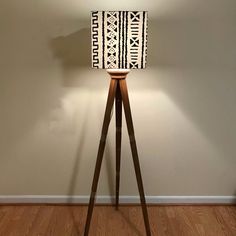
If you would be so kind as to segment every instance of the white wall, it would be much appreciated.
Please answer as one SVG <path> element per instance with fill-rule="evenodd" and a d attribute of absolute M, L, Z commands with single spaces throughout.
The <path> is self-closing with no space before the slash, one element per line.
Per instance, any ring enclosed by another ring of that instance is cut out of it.
<path fill-rule="evenodd" d="M 115 3 L 105 1 L 59 0 L 42 0 L 38 1 L 24 0 L 1 0 L 0 7 L 0 195 L 65 195 L 70 194 L 89 195 L 102 122 L 109 80 L 105 70 L 90 70 L 90 31 L 89 19 L 91 10 L 149 10 L 149 18 L 148 69 L 141 71 L 132 71 L 128 77 L 128 82 L 134 122 L 146 195 L 234 195 L 236 191 L 236 14 L 236 0 L 155 0 L 149 1 L 132 0 L 128 1 L 120 0 Z M 114 194 L 114 136 L 115 132 L 113 119 L 109 133 L 98 194 Z M 123 133 L 121 195 L 136 195 L 137 191 L 126 128 L 124 124 Z"/>

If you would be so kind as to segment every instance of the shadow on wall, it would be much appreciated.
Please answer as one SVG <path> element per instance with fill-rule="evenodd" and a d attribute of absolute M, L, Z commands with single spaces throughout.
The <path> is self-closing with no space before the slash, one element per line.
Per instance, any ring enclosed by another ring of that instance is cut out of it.
<path fill-rule="evenodd" d="M 90 34 L 90 29 L 88 28 L 84 28 L 77 31 L 75 32 L 66 36 L 60 36 L 53 39 L 52 39 L 50 44 L 53 52 L 54 56 L 60 60 L 64 69 L 67 70 L 79 68 L 85 68 L 90 66 L 91 65 L 90 60 L 91 51 Z"/>
<path fill-rule="evenodd" d="M 79 139 L 76 151 L 75 159 L 73 165 L 73 169 L 71 174 L 69 186 L 68 191 L 68 195 L 71 197 L 68 199 L 68 203 L 73 203 L 73 195 L 75 195 L 78 178 L 78 174 L 80 170 L 81 166 L 80 163 L 83 151 L 84 151 L 84 148 L 86 136 L 86 130 L 88 127 L 88 119 L 87 119 L 89 112 L 90 105 L 90 101 L 87 101 L 86 108 L 85 113 L 84 111 L 83 119 L 81 122 L 81 130 L 79 134 Z"/>
<path fill-rule="evenodd" d="M 110 144 L 109 142 L 109 138 L 107 138 L 106 146 L 105 148 L 103 162 L 102 164 L 105 165 L 106 170 L 107 174 L 108 188 L 109 194 L 110 196 L 114 196 L 115 194 L 115 178 L 114 174 L 115 172 L 113 166 L 114 168 L 113 154 L 114 150 L 111 150 Z"/>
<path fill-rule="evenodd" d="M 73 75 L 77 74 L 76 75 L 77 80 L 81 71 L 87 69 L 91 67 L 91 49 L 90 28 L 82 28 L 80 30 L 65 36 L 61 36 L 54 38 L 50 41 L 50 47 L 53 53 L 54 57 L 60 61 L 63 70 L 64 76 L 64 86 L 69 86 L 73 83 L 70 81 L 75 79 Z M 81 84 L 85 84 L 86 82 L 81 76 L 80 81 Z"/>
<path fill-rule="evenodd" d="M 234 194 L 233 197 L 234 195 L 234 199 L 232 203 L 232 204 L 236 205 L 236 190 L 235 190 Z"/>
<path fill-rule="evenodd" d="M 88 70 L 91 66 L 91 49 L 90 28 L 84 28 L 65 36 L 61 36 L 54 38 L 50 41 L 50 47 L 52 51 L 55 58 L 59 59 L 64 74 L 63 79 L 64 86 L 68 87 L 81 85 L 88 86 L 88 80 L 86 80 L 79 74 L 84 70 Z M 80 136 L 80 140 L 78 145 L 76 157 L 70 181 L 68 192 L 69 196 L 73 196 L 75 194 L 77 178 L 79 170 L 79 162 L 81 155 L 81 151 L 84 145 L 85 134 L 84 129 L 87 125 L 85 120 L 85 122 Z M 111 170 L 112 170 L 111 150 L 110 149 L 108 141 L 105 149 L 103 165 L 105 164 L 108 175 L 108 185 L 110 194 L 114 196 L 114 189 L 113 184 L 114 180 L 114 176 Z M 67 202 L 72 203 L 73 201 L 73 197 Z M 94 157 L 96 157 L 96 153 Z"/>

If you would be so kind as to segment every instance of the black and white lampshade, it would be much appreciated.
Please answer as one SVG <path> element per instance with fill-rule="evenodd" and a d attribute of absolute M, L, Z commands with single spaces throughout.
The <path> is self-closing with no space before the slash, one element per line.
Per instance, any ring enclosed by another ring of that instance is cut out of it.
<path fill-rule="evenodd" d="M 147 47 L 147 20 L 148 16 L 146 11 L 92 11 L 91 16 L 91 27 L 92 49 L 92 68 L 113 69 L 141 69 L 146 67 Z"/>

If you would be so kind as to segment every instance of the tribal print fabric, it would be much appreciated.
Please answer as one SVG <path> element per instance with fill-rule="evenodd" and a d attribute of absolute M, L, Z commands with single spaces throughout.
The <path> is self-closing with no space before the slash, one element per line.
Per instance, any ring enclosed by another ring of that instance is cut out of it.
<path fill-rule="evenodd" d="M 147 47 L 147 21 L 148 16 L 146 11 L 93 11 L 91 14 L 91 27 L 92 49 L 92 67 L 95 68 L 109 69 L 111 68 L 116 69 L 120 68 L 125 69 L 141 69 L 146 67 Z"/>

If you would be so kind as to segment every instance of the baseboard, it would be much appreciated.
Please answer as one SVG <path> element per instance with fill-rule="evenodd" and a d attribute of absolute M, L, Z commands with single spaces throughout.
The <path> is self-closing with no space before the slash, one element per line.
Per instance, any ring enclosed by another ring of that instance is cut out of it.
<path fill-rule="evenodd" d="M 87 204 L 89 200 L 89 196 L 79 196 L 57 195 L 0 195 L 0 204 Z M 206 204 L 236 204 L 236 196 L 146 196 L 146 200 L 148 204 Z M 120 204 L 136 204 L 140 202 L 139 196 L 120 196 Z M 114 203 L 114 197 L 106 196 L 97 196 L 96 203 L 103 204 L 110 204 Z"/>

